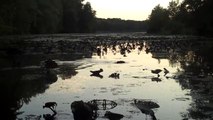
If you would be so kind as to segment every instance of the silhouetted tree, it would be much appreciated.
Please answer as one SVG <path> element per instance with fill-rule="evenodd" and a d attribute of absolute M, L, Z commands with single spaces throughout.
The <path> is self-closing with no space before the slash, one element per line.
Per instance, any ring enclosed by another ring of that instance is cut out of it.
<path fill-rule="evenodd" d="M 178 13 L 179 9 L 178 7 L 178 3 L 174 2 L 176 1 L 172 1 L 170 2 L 169 3 L 168 10 L 170 19 L 174 19 L 175 18 L 177 13 Z"/>
<path fill-rule="evenodd" d="M 80 28 L 80 32 L 94 32 L 95 30 L 94 25 L 95 27 L 95 21 L 96 23 L 95 18 L 95 14 L 97 13 L 93 10 L 92 9 L 92 8 L 89 2 L 88 2 L 84 5 L 83 5 L 80 18 L 79 23 Z"/>
<path fill-rule="evenodd" d="M 3 34 L 9 34 L 13 33 L 14 29 L 15 29 L 13 25 L 13 21 L 15 17 L 14 18 L 15 14 L 15 8 L 16 10 L 15 3 L 14 4 L 13 0 L 1 0 L 0 3 L 0 35 Z"/>
<path fill-rule="evenodd" d="M 83 4 L 83 0 L 1 0 L 0 3 L 0 35 L 9 34 L 20 34 L 43 33 L 55 33 L 64 32 L 68 33 L 73 32 L 89 32 L 94 31 L 95 12 L 93 11 L 91 5 L 90 7 L 90 3 Z"/>
<path fill-rule="evenodd" d="M 184 27 L 184 24 L 182 22 L 178 21 L 177 16 L 178 18 L 178 14 L 180 10 L 180 9 L 178 5 L 178 2 L 172 1 L 170 3 L 169 1 L 169 6 L 167 8 L 169 16 L 169 21 L 165 28 L 165 30 L 166 30 L 168 34 L 179 34 L 183 31 Z"/>
<path fill-rule="evenodd" d="M 31 25 L 33 26 L 31 31 L 36 30 L 33 32 L 38 33 L 56 33 L 60 31 L 62 27 L 61 28 L 62 16 L 62 4 L 60 0 L 38 0 L 38 11 L 35 12 L 37 13 L 36 15 L 34 23 Z"/>
<path fill-rule="evenodd" d="M 212 35 L 213 31 L 213 17 L 210 11 L 212 10 L 213 6 L 213 1 L 211 0 L 185 0 L 180 4 L 179 4 L 173 1 L 170 2 L 168 8 L 166 9 L 163 8 L 158 5 L 153 9 L 151 14 L 149 18 L 149 32 L 152 33 L 160 33 L 165 32 L 168 34 L 174 33 L 175 34 L 179 33 L 186 34 L 208 35 Z M 167 16 L 166 10 L 168 12 L 169 18 L 169 22 L 168 20 L 166 16 Z"/>
<path fill-rule="evenodd" d="M 63 0 L 63 32 L 67 32 L 65 33 L 72 32 L 77 32 L 79 31 L 78 22 L 80 17 L 81 9 L 83 5 L 82 6 L 81 0 Z"/>
<path fill-rule="evenodd" d="M 157 5 L 152 11 L 150 17 L 149 15 L 149 19 L 148 26 L 149 24 L 148 31 L 149 32 L 153 33 L 157 33 L 161 32 L 162 33 L 165 29 L 165 28 L 167 25 L 169 21 L 169 13 L 167 9 L 163 8 L 159 5 Z"/>

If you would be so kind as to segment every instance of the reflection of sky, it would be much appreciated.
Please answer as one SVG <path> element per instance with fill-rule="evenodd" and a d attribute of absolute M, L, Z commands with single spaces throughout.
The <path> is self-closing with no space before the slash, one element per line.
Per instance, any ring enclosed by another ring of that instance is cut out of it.
<path fill-rule="evenodd" d="M 159 4 L 165 8 L 169 5 L 167 4 L 172 0 L 85 0 L 91 3 L 93 9 L 96 10 L 97 14 L 97 17 L 104 18 L 119 18 L 133 20 L 146 20 L 151 13 L 152 9 L 157 5 Z M 181 1 L 183 0 L 179 0 Z"/>
<path fill-rule="evenodd" d="M 189 91 L 185 90 L 182 90 L 180 85 L 172 78 L 168 79 L 165 78 L 164 73 L 160 73 L 160 78 L 163 82 L 155 82 L 151 81 L 151 78 L 158 76 L 151 73 L 150 70 L 159 68 L 160 69 L 167 68 L 170 72 L 167 76 L 173 76 L 177 71 L 177 67 L 170 67 L 168 59 L 163 59 L 159 62 L 157 59 L 153 59 L 151 54 L 146 54 L 144 50 L 138 56 L 138 51 L 132 52 L 126 55 L 128 57 L 124 57 L 118 53 L 115 55 L 109 50 L 106 56 L 98 57 L 100 56 L 95 56 L 76 61 L 76 63 L 83 64 L 77 68 L 78 74 L 70 79 L 63 80 L 59 79 L 56 83 L 51 84 L 49 89 L 43 94 L 32 98 L 32 102 L 22 108 L 23 111 L 28 111 L 24 114 L 36 114 L 51 113 L 46 109 L 42 109 L 43 104 L 48 101 L 56 101 L 58 104 L 57 110 L 61 115 L 66 114 L 70 119 L 73 119 L 71 114 L 70 105 L 73 101 L 80 100 L 88 101 L 94 99 L 107 99 L 114 100 L 118 102 L 122 99 L 131 100 L 125 103 L 121 103 L 114 109 L 112 111 L 123 114 L 126 116 L 132 116 L 131 120 L 141 120 L 141 118 L 145 118 L 145 115 L 141 114 L 131 113 L 128 111 L 139 111 L 135 108 L 130 105 L 132 99 L 149 99 L 157 102 L 161 107 L 155 110 L 154 110 L 157 118 L 162 120 L 181 119 L 180 113 L 187 112 L 187 108 L 188 108 L 191 101 L 190 100 L 182 101 L 177 101 L 176 98 L 187 98 L 191 99 L 191 97 L 186 95 Z M 100 74 L 104 76 L 102 79 L 95 77 L 90 77 L 90 70 L 97 70 L 101 68 L 105 70 Z M 107 78 L 112 72 L 116 72 L 120 73 L 120 79 Z M 123 60 L 127 62 L 124 64 L 116 64 L 114 63 L 119 60 Z M 65 118 L 61 118 L 62 120 Z"/>

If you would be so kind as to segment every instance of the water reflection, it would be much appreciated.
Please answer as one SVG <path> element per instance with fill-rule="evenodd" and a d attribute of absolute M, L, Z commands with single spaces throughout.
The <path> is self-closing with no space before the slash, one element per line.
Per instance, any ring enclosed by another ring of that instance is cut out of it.
<path fill-rule="evenodd" d="M 72 78 L 74 76 L 78 73 L 75 69 L 75 67 L 76 67 L 78 66 L 74 66 L 70 65 L 72 66 L 68 65 L 70 66 L 67 65 L 63 65 L 59 67 L 59 70 L 57 74 L 60 75 L 58 76 L 64 80 Z"/>
<path fill-rule="evenodd" d="M 158 77 L 154 77 L 150 79 L 153 81 L 156 82 L 161 82 L 162 80 Z"/>
<path fill-rule="evenodd" d="M 71 109 L 75 120 L 94 120 L 101 116 L 98 113 L 98 111 L 103 110 L 109 110 L 115 108 L 117 105 L 117 103 L 113 101 L 104 99 L 103 100 L 99 99 L 95 99 L 88 102 L 80 101 L 75 101 L 71 103 Z M 106 111 L 105 115 L 103 115 L 111 120 L 118 120 L 124 117 L 123 115 L 115 113 L 109 112 L 111 111 Z"/>
<path fill-rule="evenodd" d="M 44 93 L 48 86 L 46 86 L 50 79 L 49 79 L 47 83 L 45 79 L 47 77 L 46 75 L 42 75 L 34 73 L 33 75 L 29 74 L 29 70 L 24 70 L 16 69 L 12 70 L 9 70 L 1 71 L 1 91 L 3 98 L 2 100 L 1 98 L 2 103 L 4 103 L 2 106 L 3 112 L 5 116 L 7 116 L 8 119 L 14 120 L 19 113 L 23 113 L 18 111 L 22 106 L 25 103 L 29 103 L 32 96 L 34 96 L 39 93 Z M 31 72 L 40 72 L 37 70 L 31 70 Z"/>
<path fill-rule="evenodd" d="M 21 42 L 6 42 L 2 45 L 0 63 L 1 71 L 1 93 L 4 97 L 1 103 L 3 103 L 3 114 L 9 116 L 8 119 L 15 120 L 16 116 L 26 111 L 20 111 L 23 106 L 32 103 L 31 99 L 39 95 L 43 96 L 44 93 L 49 94 L 46 90 L 55 90 L 53 94 L 64 96 L 71 96 L 74 98 L 67 98 L 62 100 L 71 101 L 76 101 L 84 105 L 88 102 L 79 102 L 79 100 L 90 100 L 96 98 L 104 98 L 109 97 L 116 100 L 119 98 L 140 98 L 145 97 L 149 99 L 157 99 L 162 105 L 157 112 L 150 109 L 140 109 L 141 112 L 144 112 L 152 116 L 152 119 L 156 118 L 163 119 L 170 119 L 171 117 L 166 118 L 163 116 L 168 108 L 164 107 L 166 101 L 171 105 L 178 107 L 179 103 L 176 101 L 181 101 L 188 105 L 191 99 L 176 99 L 179 98 L 186 98 L 183 94 L 187 94 L 181 91 L 190 90 L 189 94 L 192 98 L 192 103 L 190 103 L 190 107 L 183 110 L 179 107 L 177 111 L 187 111 L 180 114 L 182 119 L 211 119 L 213 111 L 212 103 L 213 93 L 212 83 L 213 69 L 212 61 L 213 57 L 210 53 L 213 49 L 213 45 L 211 41 L 172 39 L 155 38 L 158 40 L 146 40 L 149 38 L 122 37 L 114 38 L 109 36 L 99 37 L 92 36 L 87 38 L 78 38 L 81 40 L 25 40 Z M 125 119 L 137 119 L 137 111 L 129 106 L 128 101 L 124 101 L 123 105 L 132 110 L 131 112 L 122 110 L 122 105 L 118 104 L 114 111 L 108 111 L 106 117 L 111 120 L 110 115 L 118 116 Z M 85 85 L 78 91 L 69 91 L 69 87 L 75 89 L 76 84 Z M 50 60 L 45 63 L 52 63 L 52 65 L 46 65 L 47 70 L 41 68 L 40 63 L 46 60 Z M 54 119 L 55 114 L 44 114 L 43 119 Z M 89 118 L 97 118 L 90 115 L 95 112 L 87 109 Z M 98 81 L 93 77 L 88 77 L 89 75 L 103 79 Z M 66 90 L 62 88 L 66 85 L 69 92 L 62 93 Z M 174 118 L 179 118 L 179 113 L 175 113 Z M 108 79 L 110 77 L 118 80 Z M 169 95 L 163 97 L 164 93 Z M 61 93 L 56 90 L 63 90 Z M 74 115 L 75 120 L 76 116 L 82 116 L 80 115 Z M 175 80 L 180 86 L 175 84 Z M 132 115 L 128 116 L 129 112 Z M 133 80 L 131 78 L 138 78 Z M 140 116 L 138 118 L 144 118 Z"/>
<path fill-rule="evenodd" d="M 77 74 L 74 67 L 70 67 L 70 66 L 65 69 L 64 69 L 63 65 L 61 68 L 59 65 L 59 69 L 51 69 L 49 68 L 45 69 L 41 67 L 29 67 L 9 68 L 4 68 L 0 71 L 1 73 L 0 79 L 2 80 L 0 81 L 1 87 L 0 89 L 3 99 L 0 101 L 5 104 L 2 105 L 3 113 L 6 117 L 9 120 L 15 120 L 17 115 L 24 113 L 24 111 L 19 111 L 19 109 L 24 105 L 22 104 L 27 104 L 31 102 L 31 97 L 44 93 L 48 89 L 51 84 L 55 83 L 58 79 L 57 74 L 64 79 L 71 78 L 71 76 L 73 76 Z M 44 114 L 44 119 L 49 119 L 47 120 L 53 119 L 56 113 L 55 113 L 51 115 L 47 114 Z M 30 115 L 26 117 L 30 119 L 35 118 L 39 118 L 42 116 L 38 116 Z"/>

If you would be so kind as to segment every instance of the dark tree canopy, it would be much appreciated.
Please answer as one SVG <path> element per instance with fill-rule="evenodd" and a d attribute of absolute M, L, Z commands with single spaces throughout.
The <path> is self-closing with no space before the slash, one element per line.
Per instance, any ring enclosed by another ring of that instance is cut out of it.
<path fill-rule="evenodd" d="M 95 17 L 94 17 L 96 13 L 97 12 L 93 11 L 91 6 L 89 2 L 88 2 L 84 5 L 83 5 L 82 9 L 79 24 L 80 22 L 80 32 L 94 32 L 95 30 L 95 24 L 96 20 L 95 22 Z"/>
<path fill-rule="evenodd" d="M 170 2 L 168 8 L 166 9 L 159 6 L 159 5 L 154 8 L 149 18 L 149 28 L 148 32 L 153 33 L 157 33 L 178 34 L 194 34 L 199 35 L 212 36 L 213 34 L 213 16 L 211 12 L 213 7 L 213 1 L 211 0 L 185 0 L 180 4 L 179 4 L 173 1 Z M 161 21 L 164 17 L 163 15 L 162 17 L 162 11 L 167 12 L 169 16 L 169 21 L 168 19 Z M 160 25 L 156 23 L 162 23 L 160 26 L 162 28 L 158 28 Z"/>
<path fill-rule="evenodd" d="M 93 30 L 94 26 L 95 12 L 90 5 L 90 3 L 83 4 L 83 0 L 1 0 L 0 3 L 0 35 L 9 34 L 26 34 L 49 33 L 59 33 L 80 32 L 90 32 Z"/>
<path fill-rule="evenodd" d="M 178 34 L 192 34 L 209 36 L 213 36 L 213 16 L 211 12 L 213 7 L 213 0 L 185 0 L 180 4 L 172 0 L 167 8 L 164 8 L 158 5 L 153 9 L 147 21 L 136 21 L 116 19 L 100 19 L 95 17 L 96 12 L 92 8 L 89 2 L 83 3 L 84 0 L 0 0 L 0 35 L 13 34 L 30 34 L 53 33 L 73 33 L 82 32 L 109 31 L 113 32 L 132 31 L 146 31 L 146 29 L 149 33 Z"/>
<path fill-rule="evenodd" d="M 157 5 L 152 11 L 151 15 L 149 17 L 149 23 L 148 21 L 149 25 L 149 32 L 155 33 L 162 32 L 164 28 L 164 24 L 165 25 L 168 23 L 169 19 L 169 12 L 165 9 L 163 8 L 159 5 Z"/>

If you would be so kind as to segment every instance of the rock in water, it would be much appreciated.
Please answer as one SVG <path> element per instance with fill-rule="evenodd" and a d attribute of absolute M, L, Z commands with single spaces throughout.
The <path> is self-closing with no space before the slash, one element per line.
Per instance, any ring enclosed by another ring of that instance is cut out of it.
<path fill-rule="evenodd" d="M 119 120 L 123 118 L 124 116 L 121 114 L 115 113 L 108 111 L 107 110 L 104 116 L 111 120 Z"/>
<path fill-rule="evenodd" d="M 88 104 L 83 102 L 84 101 L 74 101 L 71 105 L 71 109 L 75 120 L 93 120 L 93 110 Z"/>

